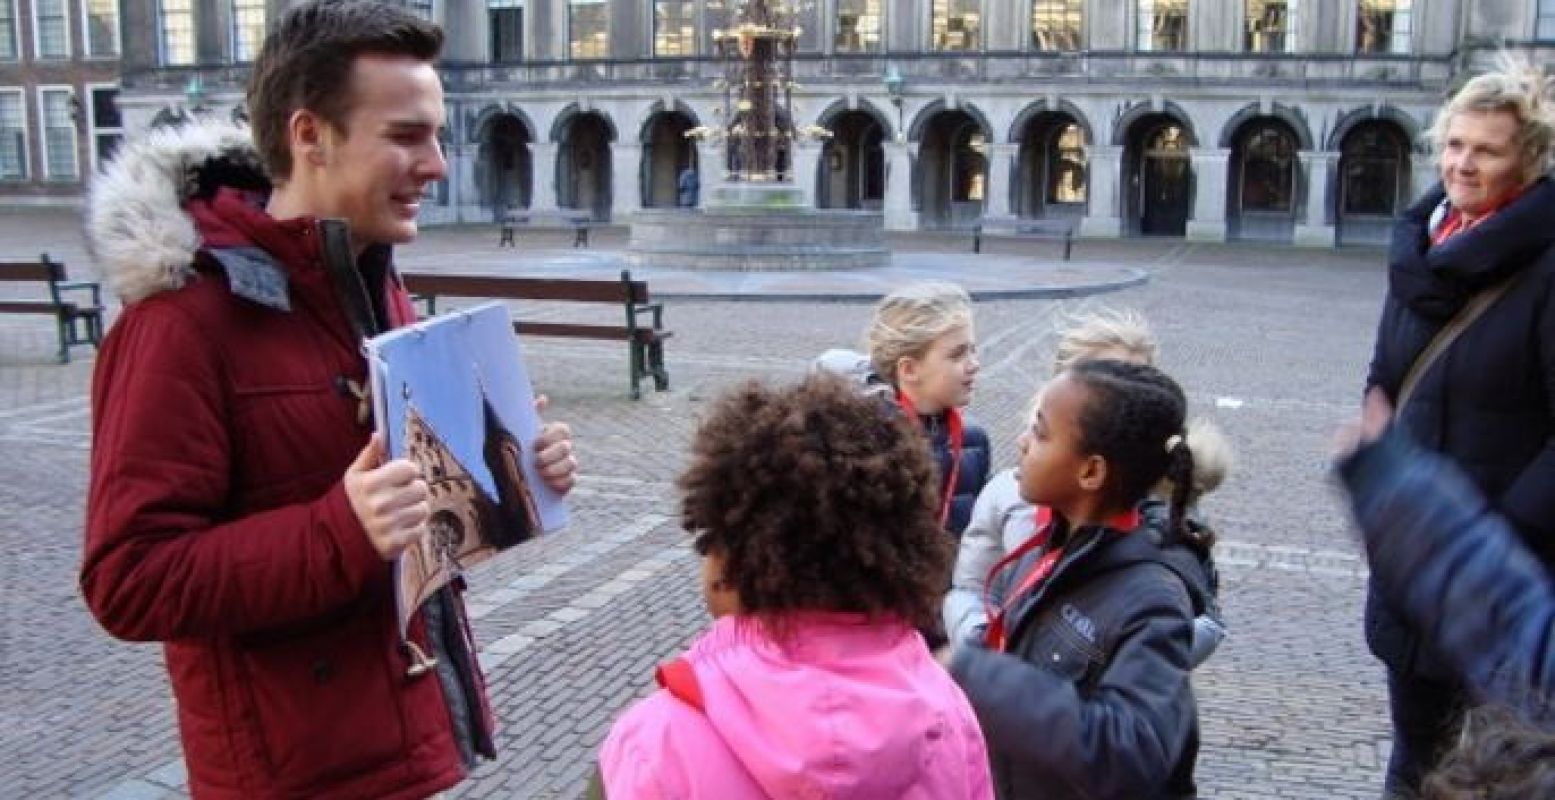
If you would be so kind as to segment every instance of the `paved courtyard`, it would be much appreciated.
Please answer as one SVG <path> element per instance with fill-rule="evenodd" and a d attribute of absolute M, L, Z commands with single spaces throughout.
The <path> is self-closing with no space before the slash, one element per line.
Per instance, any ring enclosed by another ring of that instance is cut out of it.
<path fill-rule="evenodd" d="M 1214 798 L 1374 798 L 1388 745 L 1381 671 L 1365 651 L 1359 625 L 1365 572 L 1325 472 L 1329 433 L 1355 410 L 1385 278 L 1379 252 L 1197 245 L 1165 240 L 1077 243 L 1072 270 L 1138 267 L 1149 282 L 1099 296 L 1060 299 L 990 299 L 975 308 L 983 368 L 972 410 L 998 442 L 997 464 L 1010 465 L 1020 410 L 1045 374 L 1059 317 L 1099 304 L 1136 307 L 1150 317 L 1161 337 L 1164 366 L 1188 388 L 1196 412 L 1220 423 L 1240 456 L 1231 480 L 1203 506 L 1222 534 L 1218 553 L 1231 638 L 1195 677 L 1204 739 L 1199 765 L 1202 794 Z M 856 345 L 870 307 L 858 302 L 793 301 L 781 303 L 673 299 L 666 310 L 671 391 L 627 400 L 624 348 L 614 343 L 537 339 L 523 343 L 532 376 L 552 400 L 553 416 L 573 423 L 583 465 L 569 529 L 493 560 L 474 571 L 470 604 L 501 727 L 498 762 L 485 765 L 453 797 L 577 798 L 612 718 L 650 688 L 653 665 L 677 653 L 706 622 L 696 586 L 694 557 L 677 525 L 673 482 L 699 410 L 725 387 L 749 377 L 792 380 L 821 349 Z M 183 797 L 180 753 L 159 646 L 115 642 L 85 611 L 75 580 L 90 445 L 87 400 L 93 354 L 82 348 L 71 365 L 55 365 L 53 330 L 45 319 L 3 315 L 0 322 L 0 589 L 0 797 Z M 572 257 L 560 235 L 498 253 L 491 230 L 435 230 L 402 255 L 405 263 L 428 269 Z M 7 212 L 0 219 L 0 259 L 53 252 L 84 277 L 91 271 L 72 217 L 61 212 Z M 960 240 L 912 235 L 896 242 L 926 255 L 939 254 L 943 276 L 973 281 L 979 267 Z M 516 306 L 519 315 L 572 319 L 589 311 L 550 303 Z M 1003 243 L 994 249 L 1010 258 L 1052 259 L 1052 246 Z M 595 238 L 600 252 L 622 244 L 616 230 Z"/>

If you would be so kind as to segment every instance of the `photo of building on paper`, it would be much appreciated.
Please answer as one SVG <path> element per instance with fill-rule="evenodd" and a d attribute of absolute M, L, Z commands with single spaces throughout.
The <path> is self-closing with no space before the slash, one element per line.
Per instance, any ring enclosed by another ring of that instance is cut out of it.
<path fill-rule="evenodd" d="M 490 403 L 483 398 L 483 426 L 485 437 L 481 460 L 496 486 L 495 497 L 483 487 L 411 403 L 406 407 L 404 439 L 407 457 L 420 466 L 430 492 L 429 534 L 403 555 L 400 594 L 413 609 L 454 576 L 500 550 L 532 538 L 542 529 L 536 502 L 521 466 L 524 450 L 521 442 L 504 426 Z"/>
<path fill-rule="evenodd" d="M 397 563 L 396 586 L 402 631 L 415 611 L 442 586 L 498 552 L 565 525 L 568 511 L 562 499 L 541 480 L 535 469 L 533 444 L 541 425 L 509 310 L 500 304 L 492 303 L 439 316 L 370 339 L 367 345 L 373 372 L 373 393 L 378 430 L 385 436 L 390 456 L 415 461 L 430 489 L 430 515 L 427 535 L 403 553 Z"/>

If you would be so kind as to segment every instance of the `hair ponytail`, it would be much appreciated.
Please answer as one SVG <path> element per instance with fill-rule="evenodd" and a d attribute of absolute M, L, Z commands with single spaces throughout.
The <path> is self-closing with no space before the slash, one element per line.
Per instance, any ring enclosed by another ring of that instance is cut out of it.
<path fill-rule="evenodd" d="M 1168 464 L 1165 476 L 1171 487 L 1169 503 L 1169 536 L 1180 541 L 1191 541 L 1191 536 L 1187 523 L 1187 508 L 1192 494 L 1194 466 L 1193 451 L 1182 434 L 1174 434 L 1168 441 Z"/>

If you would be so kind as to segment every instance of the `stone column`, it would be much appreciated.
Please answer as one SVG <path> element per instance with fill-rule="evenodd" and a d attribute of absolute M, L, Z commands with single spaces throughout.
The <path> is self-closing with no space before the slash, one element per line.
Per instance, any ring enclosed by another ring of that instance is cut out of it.
<path fill-rule="evenodd" d="M 479 145 L 460 143 L 449 145 L 446 157 L 448 161 L 448 202 L 454 222 L 490 222 L 489 215 L 483 218 L 479 206 L 480 194 L 476 179 L 476 167 L 475 160 L 479 151 Z"/>
<path fill-rule="evenodd" d="M 699 205 L 705 205 L 714 192 L 714 188 L 725 185 L 726 162 L 724 149 L 721 143 L 698 140 L 693 144 L 697 148 L 699 189 Z"/>
<path fill-rule="evenodd" d="M 991 218 L 1002 218 L 1011 216 L 1010 189 L 1012 184 L 1011 175 L 1016 167 L 1015 162 L 1018 151 L 1018 145 L 1006 143 L 989 145 L 985 181 L 984 216 Z"/>
<path fill-rule="evenodd" d="M 916 213 L 912 210 L 911 195 L 911 157 L 918 146 L 914 143 L 902 142 L 887 142 L 882 144 L 886 151 L 887 164 L 886 169 L 884 211 L 884 225 L 887 230 L 915 230 L 918 225 Z"/>
<path fill-rule="evenodd" d="M 531 210 L 537 212 L 551 212 L 557 209 L 558 188 L 556 184 L 557 178 L 557 166 L 558 144 L 551 142 L 536 142 L 532 147 L 533 189 L 531 199 Z"/>
<path fill-rule="evenodd" d="M 1085 237 L 1116 238 L 1122 235 L 1122 229 L 1118 189 L 1120 180 L 1122 148 L 1114 146 L 1092 146 L 1088 152 L 1088 171 L 1086 187 L 1088 203 L 1087 214 L 1082 218 L 1078 234 Z"/>
<path fill-rule="evenodd" d="M 641 169 L 642 145 L 636 142 L 626 143 L 617 142 L 611 145 L 612 211 L 612 220 L 616 222 L 625 222 L 642 207 L 642 199 L 640 181 Z"/>
<path fill-rule="evenodd" d="M 1220 148 L 1196 148 L 1191 157 L 1194 174 L 1194 199 L 1192 213 L 1186 225 L 1186 238 L 1195 241 L 1225 241 L 1227 237 L 1227 228 L 1225 216 L 1228 149 Z"/>
<path fill-rule="evenodd" d="M 811 141 L 794 142 L 791 148 L 792 172 L 791 180 L 795 187 L 799 189 L 806 205 L 813 207 L 816 202 L 816 186 L 821 147 L 819 143 Z"/>
<path fill-rule="evenodd" d="M 1300 159 L 1305 177 L 1306 198 L 1304 219 L 1299 217 L 1293 233 L 1293 242 L 1301 246 L 1332 248 L 1336 243 L 1336 227 L 1328 215 L 1329 179 L 1338 154 L 1301 152 Z"/>

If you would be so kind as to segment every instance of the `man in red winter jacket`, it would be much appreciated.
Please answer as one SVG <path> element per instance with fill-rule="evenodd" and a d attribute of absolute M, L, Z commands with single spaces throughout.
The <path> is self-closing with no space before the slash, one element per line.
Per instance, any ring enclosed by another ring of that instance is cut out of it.
<path fill-rule="evenodd" d="M 344 305 L 328 270 L 320 219 L 343 219 L 350 225 L 350 255 L 379 328 L 405 324 L 415 316 L 390 261 L 390 245 L 413 240 L 423 190 L 447 172 L 437 135 L 444 122 L 443 92 L 432 64 L 442 47 L 442 30 L 399 7 L 361 0 L 312 0 L 282 15 L 254 65 L 247 99 L 254 130 L 204 118 L 130 143 L 94 188 L 87 219 L 94 250 L 126 309 L 104 343 L 92 387 L 94 438 L 81 583 L 87 604 L 106 630 L 121 639 L 164 642 L 192 793 L 199 798 L 326 797 L 423 798 L 458 783 L 479 755 L 493 756 L 491 715 L 462 603 L 449 587 L 425 603 L 402 642 L 395 619 L 391 562 L 427 530 L 428 488 L 414 463 L 388 459 L 357 394 L 367 375 L 359 344 L 365 321 Z M 576 466 L 566 425 L 547 425 L 535 447 L 541 477 L 560 492 L 571 488 Z"/>

